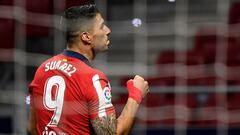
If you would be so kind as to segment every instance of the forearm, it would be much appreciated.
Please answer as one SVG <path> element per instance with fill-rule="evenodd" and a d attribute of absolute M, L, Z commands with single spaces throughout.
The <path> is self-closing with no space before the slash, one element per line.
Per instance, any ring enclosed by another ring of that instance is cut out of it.
<path fill-rule="evenodd" d="M 117 122 L 117 134 L 120 135 L 124 135 L 128 134 L 131 129 L 133 125 L 136 114 L 139 107 L 139 105 L 136 101 L 131 98 L 128 98 L 128 100 L 120 116 L 118 117 Z"/>

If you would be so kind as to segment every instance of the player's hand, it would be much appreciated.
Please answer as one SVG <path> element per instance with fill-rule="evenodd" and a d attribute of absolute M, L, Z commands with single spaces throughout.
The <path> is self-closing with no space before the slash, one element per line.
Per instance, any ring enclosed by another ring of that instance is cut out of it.
<path fill-rule="evenodd" d="M 133 82 L 134 86 L 140 90 L 142 94 L 143 99 L 147 94 L 149 91 L 149 87 L 148 82 L 144 80 L 144 78 L 138 75 L 136 75 L 133 80 Z"/>

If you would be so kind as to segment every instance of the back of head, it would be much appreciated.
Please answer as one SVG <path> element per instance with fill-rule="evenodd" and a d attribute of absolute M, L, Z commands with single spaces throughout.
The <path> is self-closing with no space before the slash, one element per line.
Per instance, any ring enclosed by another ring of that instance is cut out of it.
<path fill-rule="evenodd" d="M 64 12 L 62 24 L 64 28 L 64 31 L 66 39 L 68 44 L 72 44 L 72 43 L 76 42 L 77 38 L 80 33 L 88 31 L 91 27 L 91 25 L 94 19 L 99 12 L 95 4 L 88 4 L 86 5 L 78 6 L 74 6 L 67 9 Z"/>

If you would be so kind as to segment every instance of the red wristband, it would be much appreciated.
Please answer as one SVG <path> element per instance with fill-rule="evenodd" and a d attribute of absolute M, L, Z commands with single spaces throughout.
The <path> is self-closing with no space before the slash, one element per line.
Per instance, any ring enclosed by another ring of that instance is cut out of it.
<path fill-rule="evenodd" d="M 142 99 L 142 94 L 140 90 L 134 86 L 133 80 L 129 80 L 128 82 L 127 80 L 127 87 L 129 95 L 129 97 L 133 99 L 139 104 L 141 103 Z"/>

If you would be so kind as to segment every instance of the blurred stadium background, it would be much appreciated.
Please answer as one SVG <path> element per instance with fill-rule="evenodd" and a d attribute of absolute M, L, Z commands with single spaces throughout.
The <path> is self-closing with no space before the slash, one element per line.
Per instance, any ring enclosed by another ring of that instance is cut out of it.
<path fill-rule="evenodd" d="M 240 135 L 240 129 L 240 25 L 240 1 L 236 0 L 98 0 L 89 2 L 95 2 L 103 14 L 111 30 L 111 43 L 109 52 L 98 55 L 94 62 L 95 66 L 105 72 L 111 82 L 113 93 L 113 102 L 119 114 L 127 98 L 126 90 L 124 89 L 125 81 L 135 74 L 139 74 L 147 78 L 151 86 L 151 93 L 144 101 L 138 113 L 135 126 L 131 134 L 142 135 L 212 135 Z M 65 7 L 84 4 L 88 0 L 0 0 L 0 123 L 0 135 L 26 134 L 27 115 L 29 106 L 25 102 L 27 94 L 27 86 L 33 78 L 35 71 L 41 62 L 55 54 L 60 53 L 65 47 L 65 43 L 59 29 L 60 15 Z"/>

